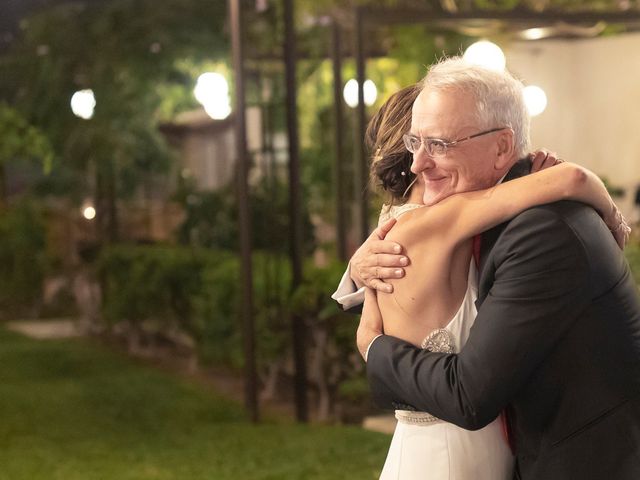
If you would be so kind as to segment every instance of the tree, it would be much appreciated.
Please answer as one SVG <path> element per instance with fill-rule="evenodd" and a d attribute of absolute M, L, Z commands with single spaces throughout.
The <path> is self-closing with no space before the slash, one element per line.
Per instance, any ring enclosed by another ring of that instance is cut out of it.
<path fill-rule="evenodd" d="M 5 165 L 10 162 L 16 160 L 26 163 L 35 161 L 40 163 L 44 173 L 49 173 L 52 169 L 54 156 L 52 148 L 46 136 L 38 129 L 32 125 L 14 109 L 4 103 L 0 102 L 0 129 L 3 133 L 3 137 L 0 143 L 0 210 L 6 205 L 7 197 L 5 171 Z"/>
<path fill-rule="evenodd" d="M 95 175 L 96 203 L 99 218 L 103 219 L 103 237 L 109 241 L 117 238 L 116 198 L 127 198 L 151 173 L 165 171 L 169 164 L 169 152 L 156 127 L 160 119 L 161 85 L 174 83 L 190 89 L 190 81 L 178 67 L 178 60 L 186 56 L 198 59 L 225 57 L 227 46 L 223 33 L 225 10 L 224 2 L 204 2 L 196 0 L 165 0 L 160 7 L 152 0 L 115 0 L 86 8 L 80 4 L 69 4 L 43 10 L 24 21 L 20 37 L 0 59 L 0 96 L 29 123 L 43 132 L 60 161 L 52 169 L 52 178 L 70 179 L 80 197 L 91 195 L 91 184 L 86 182 L 89 172 Z M 85 88 L 93 89 L 97 102 L 94 117 L 88 121 L 74 117 L 68 106 L 73 92 Z M 50 184 L 50 191 L 61 190 Z"/>

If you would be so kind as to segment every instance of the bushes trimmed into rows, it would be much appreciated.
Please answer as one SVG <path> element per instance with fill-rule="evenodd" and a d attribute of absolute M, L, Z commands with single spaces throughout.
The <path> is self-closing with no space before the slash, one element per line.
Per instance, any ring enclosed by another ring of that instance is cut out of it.
<path fill-rule="evenodd" d="M 243 364 L 240 300 L 239 260 L 232 252 L 169 246 L 114 246 L 104 250 L 98 261 L 98 271 L 104 290 L 103 315 L 108 324 L 125 332 L 134 347 L 157 338 L 169 339 L 186 338 L 203 364 L 223 364 L 238 368 Z M 303 283 L 295 292 L 291 292 L 290 264 L 287 258 L 257 251 L 253 257 L 254 314 L 256 329 L 257 362 L 265 396 L 275 395 L 280 380 L 292 376 L 290 317 L 294 314 L 302 318 L 307 331 L 306 346 L 309 378 L 318 399 L 318 416 L 324 420 L 340 415 L 339 398 L 359 401 L 366 393 L 366 388 L 354 388 L 362 385 L 363 368 L 353 343 L 358 318 L 343 312 L 329 297 L 346 266 L 339 261 L 321 268 L 306 263 Z"/>

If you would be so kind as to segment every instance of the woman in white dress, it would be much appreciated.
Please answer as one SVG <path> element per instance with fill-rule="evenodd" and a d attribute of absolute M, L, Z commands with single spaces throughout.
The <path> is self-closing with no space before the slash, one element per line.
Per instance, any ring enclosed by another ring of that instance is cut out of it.
<path fill-rule="evenodd" d="M 624 220 L 598 177 L 579 166 L 567 163 L 546 169 L 562 162 L 542 152 L 532 156 L 532 170 L 537 173 L 495 186 L 491 189 L 454 195 L 430 207 L 422 208 L 422 185 L 414 181 L 410 172 L 411 156 L 402 142 L 402 133 L 409 131 L 412 104 L 418 93 L 418 88 L 408 87 L 393 95 L 372 119 L 367 132 L 367 141 L 374 154 L 371 171 L 372 180 L 390 195 L 391 203 L 382 208 L 380 224 L 393 217 L 399 219 L 387 237 L 404 246 L 412 264 L 405 268 L 405 277 L 391 281 L 393 294 L 378 294 L 377 299 L 384 322 L 384 332 L 432 351 L 457 352 L 464 346 L 476 315 L 477 273 L 472 254 L 473 237 L 533 206 L 563 199 L 572 199 L 590 204 L 599 212 L 622 247 L 628 234 Z M 381 476 L 382 480 L 396 479 L 471 480 L 511 480 L 513 471 L 513 458 L 499 417 L 483 429 L 469 431 L 433 417 L 430 413 L 396 410 L 398 422 Z M 376 301 L 375 295 L 368 290 L 365 301 Z"/>

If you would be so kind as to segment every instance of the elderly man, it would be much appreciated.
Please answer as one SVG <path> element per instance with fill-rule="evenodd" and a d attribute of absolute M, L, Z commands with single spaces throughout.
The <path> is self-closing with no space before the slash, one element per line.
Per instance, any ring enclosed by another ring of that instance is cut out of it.
<path fill-rule="evenodd" d="M 358 331 L 357 345 L 365 358 L 373 398 L 380 406 L 442 413 L 450 421 L 466 429 L 479 429 L 493 420 L 503 408 L 507 410 L 511 436 L 516 446 L 516 479 L 636 479 L 640 474 L 640 301 L 627 265 L 609 232 L 590 207 L 567 201 L 533 208 L 482 235 L 479 262 L 478 314 L 465 347 L 459 354 L 431 353 L 394 337 L 382 335 L 382 321 L 376 302 L 366 302 Z M 469 90 L 461 75 L 448 76 L 441 73 L 460 66 L 460 59 L 447 59 L 430 72 L 413 109 L 411 134 L 423 142 L 414 151 L 412 170 L 425 182 L 425 204 L 433 204 L 455 193 L 486 188 L 528 173 L 530 165 L 514 156 L 505 163 L 492 156 L 495 135 L 485 135 L 482 141 L 448 149 L 446 156 L 429 156 L 423 144 L 433 138 L 449 140 L 451 146 L 484 128 L 477 124 L 481 115 L 494 115 L 498 124 L 512 127 L 517 142 L 529 143 L 525 117 L 504 118 L 504 104 L 481 102 L 488 92 Z M 378 229 L 352 258 L 350 275 L 356 284 L 389 291 L 382 279 L 393 277 L 406 261 L 396 250 L 397 245 L 384 241 L 385 229 Z M 344 278 L 335 296 L 348 308 L 362 300 L 362 292 L 353 293 Z M 492 111 L 479 112 L 479 106 Z"/>

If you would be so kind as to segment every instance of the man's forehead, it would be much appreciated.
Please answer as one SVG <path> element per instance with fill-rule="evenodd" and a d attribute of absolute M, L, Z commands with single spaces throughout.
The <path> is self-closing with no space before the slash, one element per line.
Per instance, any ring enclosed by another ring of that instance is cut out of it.
<path fill-rule="evenodd" d="M 469 96 L 456 90 L 430 91 L 424 89 L 418 96 L 414 102 L 412 109 L 411 133 L 432 136 L 438 136 L 455 133 L 462 128 L 473 127 L 476 122 Z"/>

